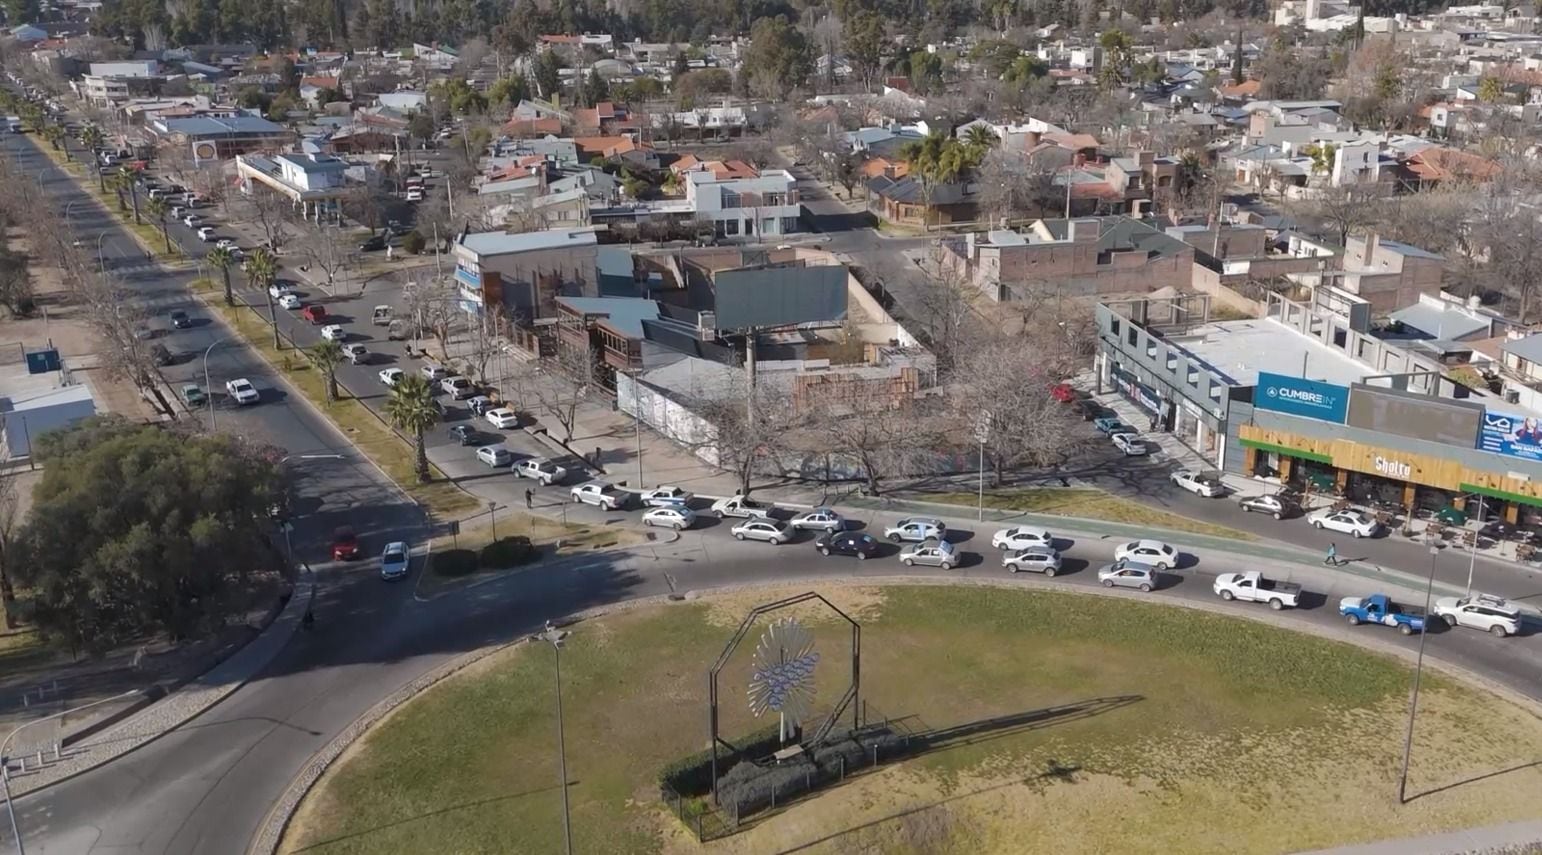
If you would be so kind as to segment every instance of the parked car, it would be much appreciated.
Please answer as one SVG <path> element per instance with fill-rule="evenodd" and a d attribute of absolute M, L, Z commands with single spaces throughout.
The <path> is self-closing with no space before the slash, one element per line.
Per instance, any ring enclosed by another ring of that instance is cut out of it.
<path fill-rule="evenodd" d="M 1150 450 L 1146 440 L 1138 434 L 1133 432 L 1115 432 L 1110 435 L 1110 440 L 1114 446 L 1127 456 L 1143 456 L 1148 454 Z"/>
<path fill-rule="evenodd" d="M 361 554 L 360 546 L 357 536 L 351 528 L 344 526 L 334 530 L 331 547 L 331 553 L 333 560 L 344 561 L 357 560 Z"/>
<path fill-rule="evenodd" d="M 227 393 L 240 405 L 257 404 L 260 398 L 258 390 L 246 378 L 227 380 L 226 387 Z"/>
<path fill-rule="evenodd" d="M 423 191 L 420 189 L 409 189 L 405 195 L 405 200 L 409 202 L 418 202 L 423 200 Z"/>
<path fill-rule="evenodd" d="M 1009 550 L 1019 550 L 1034 547 L 1053 547 L 1053 535 L 1046 529 L 1033 526 L 1017 526 L 996 531 L 992 537 L 991 544 L 993 548 Z"/>
<path fill-rule="evenodd" d="M 1105 587 L 1132 587 L 1144 592 L 1148 592 L 1158 587 L 1159 579 L 1157 569 L 1148 565 L 1125 560 L 1117 560 L 1113 563 L 1102 567 L 1098 572 L 1098 581 Z"/>
<path fill-rule="evenodd" d="M 846 523 L 845 519 L 836 511 L 827 507 L 818 507 L 798 515 L 794 516 L 790 522 L 790 526 L 795 530 L 801 530 L 806 529 L 827 532 L 836 532 L 844 530 Z"/>
<path fill-rule="evenodd" d="M 405 373 L 402 369 L 393 367 L 381 370 L 377 375 L 381 383 L 388 387 L 394 387 L 401 380 Z"/>
<path fill-rule="evenodd" d="M 827 532 L 816 539 L 814 545 L 817 551 L 826 556 L 834 554 L 853 555 L 862 560 L 876 556 L 881 548 L 878 540 L 866 532 L 856 531 L 837 530 Z"/>
<path fill-rule="evenodd" d="M 1368 514 L 1356 509 L 1337 511 L 1330 509 L 1322 509 L 1310 515 L 1307 521 L 1314 527 L 1349 534 L 1356 538 L 1375 536 L 1381 529 L 1380 523 Z"/>
<path fill-rule="evenodd" d="M 1112 411 L 1091 398 L 1080 398 L 1073 403 L 1084 422 L 1113 415 Z"/>
<path fill-rule="evenodd" d="M 212 241 L 216 235 L 216 231 L 211 227 L 205 226 L 197 229 L 196 234 L 200 241 L 207 242 Z"/>
<path fill-rule="evenodd" d="M 169 322 L 172 328 L 177 329 L 182 329 L 191 327 L 192 323 L 191 319 L 187 312 L 179 309 L 171 311 L 168 316 Z"/>
<path fill-rule="evenodd" d="M 1521 612 L 1502 598 L 1481 594 L 1467 597 L 1444 597 L 1436 600 L 1433 611 L 1435 616 L 1442 618 L 1448 626 L 1460 626 L 1488 632 L 1499 638 L 1520 634 L 1522 619 Z"/>
<path fill-rule="evenodd" d="M 312 303 L 304 307 L 301 312 L 302 317 L 314 325 L 324 324 L 328 318 L 325 308 L 319 304 Z"/>
<path fill-rule="evenodd" d="M 330 341 L 340 342 L 346 339 L 347 334 L 343 326 L 335 324 L 323 326 L 320 335 L 323 340 Z"/>
<path fill-rule="evenodd" d="M 731 530 L 735 538 L 742 541 L 747 539 L 760 540 L 779 545 L 788 540 L 788 535 L 781 523 L 765 518 L 749 519 L 734 526 Z"/>
<path fill-rule="evenodd" d="M 488 411 L 483 415 L 487 421 L 500 430 L 517 428 L 519 421 L 518 414 L 513 410 L 506 407 L 500 407 Z"/>
<path fill-rule="evenodd" d="M 1228 573 L 1219 575 L 1213 585 L 1214 592 L 1224 600 L 1239 600 L 1247 602 L 1265 602 L 1274 610 L 1297 607 L 1301 588 L 1300 584 L 1271 580 L 1255 571 L 1240 573 Z"/>
<path fill-rule="evenodd" d="M 353 365 L 366 364 L 370 358 L 370 354 L 365 345 L 358 343 L 344 345 L 342 349 L 344 357 Z"/>
<path fill-rule="evenodd" d="M 1224 495 L 1226 488 L 1216 473 L 1206 472 L 1199 472 L 1185 469 L 1174 472 L 1170 475 L 1170 481 L 1175 485 L 1194 494 L 1207 498 L 1218 497 Z"/>
<path fill-rule="evenodd" d="M 673 486 L 662 485 L 655 488 L 644 491 L 640 494 L 640 501 L 644 507 L 686 507 L 693 497 L 691 493 L 681 488 Z"/>
<path fill-rule="evenodd" d="M 1050 385 L 1050 394 L 1056 400 L 1062 403 L 1071 403 L 1075 401 L 1080 397 L 1077 390 L 1069 383 L 1061 382 Z"/>
<path fill-rule="evenodd" d="M 387 245 L 387 239 L 383 236 L 378 235 L 368 238 L 359 245 L 359 252 L 371 252 L 384 250 Z"/>
<path fill-rule="evenodd" d="M 575 502 L 594 505 L 604 510 L 617 510 L 626 504 L 627 494 L 623 493 L 607 482 L 595 480 L 575 486 L 570 489 L 570 498 Z"/>
<path fill-rule="evenodd" d="M 302 301 L 298 296 L 292 293 L 285 293 L 277 299 L 277 305 L 281 308 L 288 310 L 297 310 L 303 307 Z"/>
<path fill-rule="evenodd" d="M 469 379 L 458 375 L 443 378 L 440 382 L 441 388 L 456 400 L 461 400 L 477 394 L 477 388 Z"/>
<path fill-rule="evenodd" d="M 1111 435 L 1117 433 L 1137 433 L 1136 429 L 1115 416 L 1106 416 L 1093 419 L 1093 427 L 1102 434 Z"/>
<path fill-rule="evenodd" d="M 410 553 L 405 542 L 392 542 L 387 544 L 382 553 L 380 575 L 383 580 L 390 581 L 406 576 L 410 567 Z"/>
<path fill-rule="evenodd" d="M 1372 623 L 1395 627 L 1404 635 L 1410 635 L 1414 632 L 1422 632 L 1425 627 L 1425 615 L 1422 609 L 1396 604 L 1387 595 L 1378 593 L 1367 597 L 1345 597 L 1340 601 L 1339 613 L 1345 616 L 1350 624 Z"/>
<path fill-rule="evenodd" d="M 1044 546 L 1034 546 L 1028 548 L 1010 551 L 1003 554 L 1001 564 L 1014 573 L 1025 571 L 1040 572 L 1049 577 L 1055 576 L 1062 568 L 1062 558 L 1056 549 Z"/>
<path fill-rule="evenodd" d="M 499 467 L 511 465 L 513 461 L 513 454 L 506 447 L 499 445 L 490 445 L 479 448 L 476 453 L 478 460 L 490 467 Z"/>
<path fill-rule="evenodd" d="M 744 496 L 724 497 L 714 502 L 710 510 L 719 519 L 727 517 L 770 519 L 771 507 Z"/>
<path fill-rule="evenodd" d="M 475 445 L 480 439 L 474 428 L 468 425 L 454 425 L 448 429 L 448 434 L 462 446 L 466 446 Z"/>
<path fill-rule="evenodd" d="M 1115 551 L 1115 559 L 1131 561 L 1153 567 L 1160 572 L 1177 566 L 1179 553 L 1176 548 L 1163 542 L 1151 539 L 1141 539 L 1120 545 Z"/>
<path fill-rule="evenodd" d="M 901 563 L 908 567 L 918 564 L 925 566 L 936 566 L 949 571 L 959 563 L 959 556 L 954 546 L 945 540 L 937 540 L 912 545 L 903 550 L 899 556 Z"/>
<path fill-rule="evenodd" d="M 892 542 L 923 542 L 929 540 L 942 540 L 946 533 L 946 524 L 936 518 L 906 517 L 885 528 L 884 536 Z"/>
<path fill-rule="evenodd" d="M 643 525 L 651 526 L 668 527 L 677 531 L 690 528 L 694 525 L 696 518 L 695 512 L 684 506 L 658 506 L 650 508 L 642 516 Z"/>
<path fill-rule="evenodd" d="M 152 359 L 156 365 L 163 367 L 171 365 L 174 361 L 174 356 L 170 350 L 165 346 L 161 344 L 156 344 L 151 347 L 150 354 Z"/>
<path fill-rule="evenodd" d="M 478 416 L 482 416 L 490 410 L 495 408 L 494 402 L 489 398 L 483 395 L 475 395 L 466 400 L 466 405 L 470 412 Z"/>
<path fill-rule="evenodd" d="M 432 362 L 425 362 L 420 368 L 422 375 L 431 382 L 436 382 L 450 376 L 450 371 L 442 365 Z"/>
<path fill-rule="evenodd" d="M 1299 507 L 1281 496 L 1273 495 L 1262 495 L 1241 498 L 1238 505 L 1245 511 L 1269 514 L 1277 520 L 1293 515 L 1299 511 Z"/>
<path fill-rule="evenodd" d="M 535 480 L 545 486 L 560 483 L 566 476 L 567 472 L 565 468 L 541 457 L 523 459 L 516 463 L 513 470 L 517 476 Z"/>
<path fill-rule="evenodd" d="M 192 228 L 199 226 L 203 222 L 203 218 L 196 214 L 190 213 L 183 216 L 182 221 L 187 227 Z"/>
<path fill-rule="evenodd" d="M 393 310 L 391 306 L 387 305 L 378 305 L 373 308 L 372 313 L 372 325 L 381 326 L 389 326 L 392 320 Z"/>
<path fill-rule="evenodd" d="M 184 384 L 181 388 L 181 396 L 183 401 L 187 406 L 192 407 L 202 406 L 207 400 L 203 390 L 197 384 Z"/>

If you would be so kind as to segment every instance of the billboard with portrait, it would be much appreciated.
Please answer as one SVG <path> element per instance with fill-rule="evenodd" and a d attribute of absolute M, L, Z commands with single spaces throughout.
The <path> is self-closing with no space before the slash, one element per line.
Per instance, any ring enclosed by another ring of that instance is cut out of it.
<path fill-rule="evenodd" d="M 1477 447 L 1481 450 L 1525 459 L 1542 461 L 1542 418 L 1490 410 L 1485 410 L 1480 427 Z"/>

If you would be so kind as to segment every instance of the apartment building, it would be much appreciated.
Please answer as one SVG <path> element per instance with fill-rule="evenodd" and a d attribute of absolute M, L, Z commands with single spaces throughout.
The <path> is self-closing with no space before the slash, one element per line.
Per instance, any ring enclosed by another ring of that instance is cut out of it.
<path fill-rule="evenodd" d="M 696 170 L 685 173 L 685 199 L 695 219 L 712 221 L 715 235 L 726 237 L 776 236 L 797 232 L 802 210 L 795 178 L 787 170 L 773 169 L 749 177 L 721 175 L 708 170 Z"/>

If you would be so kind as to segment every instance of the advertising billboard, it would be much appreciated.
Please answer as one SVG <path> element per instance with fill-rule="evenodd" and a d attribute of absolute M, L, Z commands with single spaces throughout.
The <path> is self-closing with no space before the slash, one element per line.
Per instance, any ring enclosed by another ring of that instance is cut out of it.
<path fill-rule="evenodd" d="M 1486 409 L 1481 420 L 1477 449 L 1525 459 L 1542 461 L 1542 419 L 1501 412 Z"/>
<path fill-rule="evenodd" d="M 1345 422 L 1349 396 L 1349 388 L 1310 379 L 1260 372 L 1254 400 L 1254 408 L 1274 411 L 1290 415 L 1340 423 Z"/>
<path fill-rule="evenodd" d="M 841 265 L 822 266 L 757 268 L 719 271 L 713 277 L 717 329 L 727 331 L 742 330 L 754 327 L 773 327 L 812 322 L 840 322 L 847 316 L 847 269 Z"/>
<path fill-rule="evenodd" d="M 1478 434 L 1483 408 L 1473 403 L 1395 389 L 1356 384 L 1351 391 L 1347 422 L 1351 426 L 1437 443 L 1469 448 Z"/>

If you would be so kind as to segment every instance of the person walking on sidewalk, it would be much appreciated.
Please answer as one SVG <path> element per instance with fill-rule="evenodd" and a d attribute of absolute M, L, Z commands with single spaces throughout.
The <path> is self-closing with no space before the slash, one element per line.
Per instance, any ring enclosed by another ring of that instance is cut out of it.
<path fill-rule="evenodd" d="M 1323 562 L 1325 565 L 1338 566 L 1339 560 L 1337 556 L 1336 543 L 1330 543 L 1326 556 Z"/>

